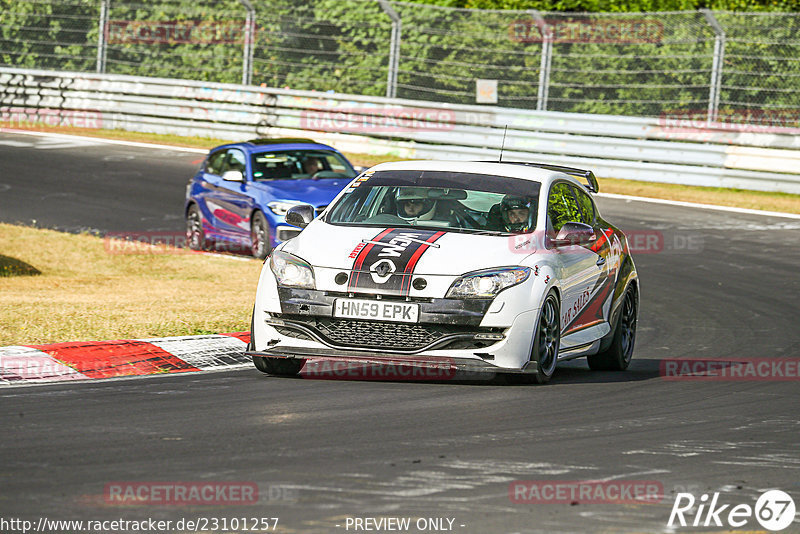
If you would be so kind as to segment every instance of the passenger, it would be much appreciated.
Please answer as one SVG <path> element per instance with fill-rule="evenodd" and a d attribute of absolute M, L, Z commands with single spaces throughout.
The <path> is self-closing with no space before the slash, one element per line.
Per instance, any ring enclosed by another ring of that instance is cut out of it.
<path fill-rule="evenodd" d="M 512 195 L 506 195 L 499 204 L 492 207 L 489 213 L 487 229 L 516 233 L 528 232 L 532 229 L 535 204 L 530 198 Z"/>

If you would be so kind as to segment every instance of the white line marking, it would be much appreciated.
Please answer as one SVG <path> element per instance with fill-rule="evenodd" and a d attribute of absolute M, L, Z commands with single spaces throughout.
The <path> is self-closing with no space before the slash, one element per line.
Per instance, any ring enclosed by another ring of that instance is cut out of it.
<path fill-rule="evenodd" d="M 204 154 L 208 153 L 209 149 L 203 149 L 148 143 L 108 139 L 98 137 L 82 136 L 44 132 L 34 132 L 34 131 L 0 128 L 0 133 L 7 133 L 45 137 L 52 137 L 64 139 L 69 139 L 91 141 L 101 144 L 110 144 L 134 147 L 160 149 Z"/>
<path fill-rule="evenodd" d="M 751 209 L 698 203 L 634 196 L 606 193 L 598 193 L 594 196 L 609 198 L 634 201 L 646 202 L 685 207 L 731 212 L 737 213 L 776 217 L 782 217 L 800 220 L 800 214 Z"/>
<path fill-rule="evenodd" d="M 24 142 L 9 140 L 0 140 L 0 145 L 6 146 L 17 147 L 31 147 L 34 145 L 31 143 Z"/>

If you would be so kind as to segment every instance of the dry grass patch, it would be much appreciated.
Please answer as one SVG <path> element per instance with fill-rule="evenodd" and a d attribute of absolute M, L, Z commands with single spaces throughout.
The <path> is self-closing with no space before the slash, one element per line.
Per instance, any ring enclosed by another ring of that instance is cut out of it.
<path fill-rule="evenodd" d="M 107 252 L 103 238 L 87 235 L 75 235 L 0 223 L 0 248 L 6 256 L 25 263 L 41 271 L 41 275 L 0 277 L 0 345 L 120 339 L 227 332 L 248 330 L 261 262 L 250 258 L 191 253 L 177 249 L 155 248 L 152 254 L 120 254 Z"/>

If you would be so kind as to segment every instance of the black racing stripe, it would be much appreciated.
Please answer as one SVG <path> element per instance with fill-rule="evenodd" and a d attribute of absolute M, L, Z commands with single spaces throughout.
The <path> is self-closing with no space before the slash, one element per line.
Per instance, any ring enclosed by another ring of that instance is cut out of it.
<path fill-rule="evenodd" d="M 380 234 L 364 247 L 353 263 L 348 291 L 379 290 L 383 293 L 402 295 L 404 291 L 404 279 L 408 278 L 413 271 L 406 272 L 410 262 L 418 250 L 422 247 L 429 248 L 431 244 L 428 240 L 437 234 L 442 234 L 434 230 L 405 228 L 396 229 Z M 387 275 L 381 276 L 374 271 L 380 271 L 380 267 L 388 268 Z M 405 284 L 405 292 L 408 293 L 408 284 Z"/>

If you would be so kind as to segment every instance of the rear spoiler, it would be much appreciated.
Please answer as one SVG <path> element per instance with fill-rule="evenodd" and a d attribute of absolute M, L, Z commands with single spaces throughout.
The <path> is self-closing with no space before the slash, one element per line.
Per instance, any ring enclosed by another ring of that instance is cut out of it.
<path fill-rule="evenodd" d="M 563 166 L 540 163 L 526 162 L 510 162 L 506 161 L 498 162 L 492 161 L 492 163 L 514 164 L 540 168 L 557 172 L 561 172 L 575 177 L 585 179 L 587 183 L 585 185 L 588 190 L 593 193 L 599 192 L 599 185 L 592 171 L 586 170 Z"/>

